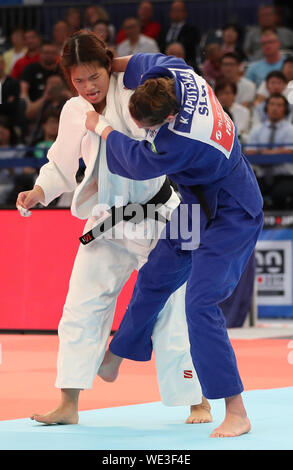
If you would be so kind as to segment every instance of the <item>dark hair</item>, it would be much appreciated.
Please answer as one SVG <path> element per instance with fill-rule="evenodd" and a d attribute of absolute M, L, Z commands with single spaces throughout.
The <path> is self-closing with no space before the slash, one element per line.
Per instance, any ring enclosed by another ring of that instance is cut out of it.
<path fill-rule="evenodd" d="M 11 119 L 8 117 L 4 115 L 0 115 L 0 126 L 10 131 L 10 145 L 17 145 L 19 141 L 19 139 L 15 128 Z"/>
<path fill-rule="evenodd" d="M 72 35 L 65 41 L 61 57 L 61 66 L 64 74 L 70 86 L 72 86 L 70 76 L 71 68 L 77 65 L 84 64 L 94 63 L 98 62 L 101 67 L 108 69 L 111 64 L 113 57 L 112 52 L 107 48 L 102 40 L 98 38 L 96 34 L 87 30 L 80 30 Z"/>
<path fill-rule="evenodd" d="M 288 115 L 290 111 L 289 104 L 285 96 L 281 94 L 277 93 L 273 93 L 266 99 L 265 106 L 264 111 L 265 109 L 265 113 L 267 113 L 267 108 L 269 103 L 271 99 L 276 98 L 282 99 L 284 103 L 285 111 L 285 116 L 287 116 Z"/>
<path fill-rule="evenodd" d="M 293 63 L 293 57 L 292 55 L 287 57 L 286 57 L 283 63 L 283 68 L 285 64 L 288 63 Z"/>
<path fill-rule="evenodd" d="M 159 78 L 152 78 L 145 81 L 142 85 L 138 86 L 129 101 L 129 111 L 133 118 L 139 121 L 148 121 L 148 125 L 155 125 L 163 123 L 169 114 L 178 114 L 180 107 L 176 95 L 175 84 L 174 79 L 167 77 L 161 77 Z"/>
<path fill-rule="evenodd" d="M 278 78 L 282 80 L 283 82 L 287 83 L 287 80 L 283 72 L 279 71 L 280 70 L 276 70 L 271 72 L 266 76 L 266 82 L 267 82 L 272 78 Z"/>
<path fill-rule="evenodd" d="M 239 65 L 241 63 L 241 59 L 239 55 L 235 52 L 228 52 L 222 55 L 224 56 L 221 57 L 221 61 L 222 63 L 223 59 L 228 58 L 234 59 Z"/>
<path fill-rule="evenodd" d="M 231 87 L 230 88 L 235 96 L 237 93 L 237 85 L 233 82 L 232 82 L 228 80 L 220 79 L 216 82 L 214 91 L 217 97 L 218 92 L 219 92 L 223 90 L 227 87 Z"/>
<path fill-rule="evenodd" d="M 48 120 L 50 118 L 54 118 L 59 121 L 60 115 L 60 111 L 59 109 L 52 106 L 51 106 L 46 109 L 41 117 L 40 123 L 41 125 L 45 124 Z"/>

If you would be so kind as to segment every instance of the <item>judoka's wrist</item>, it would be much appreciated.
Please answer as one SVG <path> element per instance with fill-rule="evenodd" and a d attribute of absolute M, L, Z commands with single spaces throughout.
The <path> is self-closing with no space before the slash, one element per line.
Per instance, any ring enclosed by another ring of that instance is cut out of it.
<path fill-rule="evenodd" d="M 99 115 L 99 120 L 96 126 L 95 127 L 95 133 L 101 136 L 103 132 L 106 128 L 110 126 L 110 125 L 107 121 L 103 116 Z"/>

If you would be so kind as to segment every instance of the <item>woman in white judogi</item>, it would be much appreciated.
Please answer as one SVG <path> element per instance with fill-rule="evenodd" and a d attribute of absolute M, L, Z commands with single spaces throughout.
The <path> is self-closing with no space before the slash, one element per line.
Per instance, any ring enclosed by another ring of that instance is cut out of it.
<path fill-rule="evenodd" d="M 123 87 L 123 74 L 110 74 L 111 59 L 103 44 L 94 34 L 84 31 L 76 34 L 67 40 L 62 55 L 62 64 L 79 96 L 66 101 L 61 113 L 58 135 L 48 154 L 49 163 L 42 167 L 33 190 L 19 193 L 17 206 L 28 209 L 40 202 L 45 206 L 62 193 L 74 191 L 71 209 L 73 215 L 81 219 L 88 219 L 84 229 L 84 234 L 109 216 L 106 208 L 131 203 L 146 203 L 156 195 L 164 184 L 165 177 L 144 181 L 134 181 L 110 173 L 106 163 L 105 142 L 85 127 L 86 113 L 93 110 L 103 113 L 112 126 L 139 139 L 144 138 L 144 131 L 136 127 L 129 114 L 128 103 L 131 92 Z M 80 245 L 75 261 L 61 321 L 58 328 L 59 340 L 56 387 L 61 389 L 61 402 L 57 409 L 43 415 L 33 415 L 32 419 L 47 423 L 78 423 L 78 402 L 80 390 L 90 388 L 102 362 L 110 333 L 118 295 L 134 269 L 138 269 L 146 262 L 149 253 L 155 245 L 158 233 L 163 227 L 153 220 L 146 219 L 138 224 L 123 221 L 87 245 Z M 202 396 L 201 388 L 189 354 L 189 343 L 185 317 L 183 288 L 174 294 L 161 313 L 155 326 L 152 338 L 156 361 L 159 386 L 163 403 L 169 406 L 180 405 L 191 405 L 191 414 L 187 422 L 210 421 L 209 404 Z M 171 196 L 159 211 L 168 218 L 180 201 L 172 189 Z M 81 156 L 86 164 L 85 177 L 78 187 L 75 178 Z"/>

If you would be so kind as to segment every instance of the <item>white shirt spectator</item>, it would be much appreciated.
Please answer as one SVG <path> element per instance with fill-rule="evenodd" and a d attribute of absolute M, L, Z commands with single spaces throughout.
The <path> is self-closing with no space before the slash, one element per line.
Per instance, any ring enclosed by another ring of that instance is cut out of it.
<path fill-rule="evenodd" d="M 132 45 L 128 39 L 125 40 L 117 46 L 117 55 L 120 57 L 130 55 L 137 53 L 158 53 L 159 49 L 156 41 L 142 34 L 140 34 L 138 42 L 136 44 Z"/>
<path fill-rule="evenodd" d="M 250 116 L 250 112 L 247 107 L 244 106 L 236 102 L 234 102 L 228 111 L 232 114 L 233 120 L 237 128 L 238 135 L 241 141 L 242 142 L 246 142 L 248 137 L 250 126 L 250 122 L 251 118 Z"/>
<path fill-rule="evenodd" d="M 260 145 L 269 147 L 270 143 L 271 129 L 272 124 L 270 120 L 267 120 L 262 124 L 252 128 L 249 135 L 247 142 L 249 151 L 254 149 L 254 145 L 258 146 Z M 278 143 L 280 147 L 285 147 L 289 149 L 293 149 L 293 125 L 286 120 L 287 119 L 283 119 L 275 123 L 276 129 L 275 133 L 274 142 L 277 146 Z M 279 165 L 275 165 L 273 169 L 273 175 L 293 175 L 293 164 L 287 163 Z M 264 176 L 266 173 L 265 167 L 255 166 L 256 175 L 260 177 Z M 256 150 L 259 147 L 255 147 Z"/>
<path fill-rule="evenodd" d="M 241 104 L 244 103 L 253 103 L 254 100 L 256 95 L 256 86 L 254 82 L 250 80 L 245 77 L 241 77 L 237 83 L 237 87 L 236 102 Z"/>

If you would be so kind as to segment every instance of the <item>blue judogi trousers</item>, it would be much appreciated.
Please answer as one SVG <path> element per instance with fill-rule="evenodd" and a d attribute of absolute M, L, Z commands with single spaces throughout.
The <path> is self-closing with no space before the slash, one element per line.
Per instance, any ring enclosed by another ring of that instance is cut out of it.
<path fill-rule="evenodd" d="M 243 385 L 240 377 L 234 352 L 228 336 L 224 317 L 219 304 L 229 297 L 235 288 L 253 251 L 263 224 L 263 212 L 254 218 L 247 212 L 226 191 L 221 190 L 218 195 L 218 203 L 216 216 L 209 225 L 206 221 L 205 216 L 201 210 L 200 246 L 193 250 L 182 250 L 182 238 L 172 239 L 168 227 L 150 255 L 147 263 L 140 269 L 132 298 L 126 313 L 118 331 L 110 344 L 110 350 L 118 356 L 140 361 L 150 360 L 152 352 L 152 332 L 157 316 L 170 295 L 187 280 L 186 297 L 186 314 L 192 359 L 202 387 L 203 395 L 209 399 L 225 398 L 243 392 Z"/>

